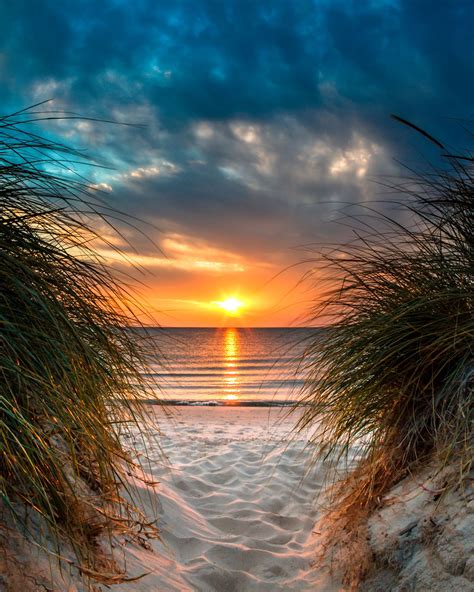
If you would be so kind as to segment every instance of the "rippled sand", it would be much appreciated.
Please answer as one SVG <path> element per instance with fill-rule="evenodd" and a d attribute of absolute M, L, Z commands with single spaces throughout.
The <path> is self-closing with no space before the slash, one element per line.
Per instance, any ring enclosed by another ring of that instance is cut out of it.
<path fill-rule="evenodd" d="M 152 552 L 133 546 L 126 551 L 127 563 L 131 575 L 146 571 L 150 574 L 131 585 L 137 591 L 165 590 L 230 591 L 307 591 L 341 590 L 340 586 L 314 566 L 317 539 L 312 530 L 318 517 L 316 497 L 324 483 L 325 469 L 321 464 L 310 465 L 311 452 L 303 435 L 293 440 L 288 436 L 296 417 L 284 420 L 280 409 L 233 407 L 216 408 L 190 407 L 178 410 L 173 421 L 161 420 L 161 445 L 169 460 L 169 464 L 163 463 L 157 451 L 149 450 L 150 468 L 154 478 L 160 482 L 156 491 L 161 541 L 152 542 Z M 130 590 L 130 586 L 120 585 L 116 590 Z"/>

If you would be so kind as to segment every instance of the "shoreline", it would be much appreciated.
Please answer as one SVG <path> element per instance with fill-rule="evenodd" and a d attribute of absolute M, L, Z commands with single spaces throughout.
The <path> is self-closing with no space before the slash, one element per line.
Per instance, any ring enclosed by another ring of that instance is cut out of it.
<path fill-rule="evenodd" d="M 278 408 L 292 407 L 298 404 L 298 401 L 294 400 L 276 401 L 252 400 L 228 400 L 224 399 L 208 400 L 195 400 L 166 399 L 162 401 L 150 399 L 145 399 L 139 402 L 146 405 L 157 406 L 164 404 L 167 406 L 186 407 L 227 407 L 231 408 L 236 407 L 245 407 Z"/>

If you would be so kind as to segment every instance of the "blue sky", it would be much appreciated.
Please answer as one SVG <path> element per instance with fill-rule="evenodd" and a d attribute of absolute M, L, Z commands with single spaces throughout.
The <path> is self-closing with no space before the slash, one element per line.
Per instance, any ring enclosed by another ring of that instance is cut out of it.
<path fill-rule="evenodd" d="M 90 181 L 103 189 L 112 204 L 154 224 L 160 231 L 148 230 L 165 253 L 165 258 L 139 234 L 128 230 L 139 253 L 139 263 L 148 270 L 147 295 L 150 307 L 171 315 L 158 320 L 171 324 L 213 324 L 212 312 L 205 304 L 227 292 L 266 293 L 248 314 L 247 324 L 288 324 L 303 308 L 301 293 L 293 302 L 287 294 L 300 272 L 293 270 L 267 288 L 265 283 L 279 271 L 307 256 L 300 248 L 311 243 L 346 240 L 346 229 L 338 224 L 342 204 L 357 204 L 382 198 L 377 180 L 400 174 L 400 161 L 411 165 L 436 156 L 436 149 L 388 118 L 392 112 L 411 120 L 455 147 L 465 146 L 469 139 L 454 118 L 473 119 L 474 73 L 474 2 L 291 0 L 256 1 L 234 0 L 156 2 L 151 0 L 47 1 L 0 2 L 0 98 L 4 113 L 53 97 L 53 108 L 143 126 L 129 127 L 75 120 L 44 125 L 44 131 L 99 157 L 115 170 L 89 170 Z"/>

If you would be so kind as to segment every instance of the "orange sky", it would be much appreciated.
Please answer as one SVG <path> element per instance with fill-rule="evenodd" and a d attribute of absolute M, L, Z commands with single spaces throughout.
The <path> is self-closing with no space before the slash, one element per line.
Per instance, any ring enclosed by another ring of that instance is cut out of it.
<path fill-rule="evenodd" d="M 308 300 L 308 295 L 295 288 L 298 281 L 297 274 L 288 272 L 280 277 L 272 279 L 272 272 L 262 274 L 260 270 L 249 269 L 239 273 L 219 274 L 203 273 L 201 278 L 191 277 L 169 286 L 158 280 L 155 285 L 152 278 L 149 288 L 141 288 L 142 297 L 147 311 L 153 314 L 159 323 L 166 326 L 231 327 L 269 327 L 292 326 L 303 322 L 303 315 L 308 312 L 308 302 L 304 303 L 304 299 Z M 242 304 L 235 313 L 226 311 L 222 303 L 230 298 L 236 298 Z"/>
<path fill-rule="evenodd" d="M 120 255 L 109 248 L 99 248 L 100 254 L 121 273 L 134 278 L 133 283 L 137 298 L 146 313 L 138 315 L 143 323 L 153 325 L 191 327 L 270 327 L 308 325 L 307 315 L 316 296 L 316 290 L 312 282 L 300 283 L 303 273 L 309 269 L 308 265 L 286 268 L 278 262 L 267 261 L 257 257 L 250 257 L 217 248 L 206 243 L 175 234 L 169 235 L 158 235 L 157 241 L 161 249 L 146 255 L 129 252 L 125 255 Z M 237 311 L 228 311 L 222 303 L 230 298 L 236 299 L 239 305 Z M 101 235 L 119 248 L 126 246 L 116 237 Z"/>

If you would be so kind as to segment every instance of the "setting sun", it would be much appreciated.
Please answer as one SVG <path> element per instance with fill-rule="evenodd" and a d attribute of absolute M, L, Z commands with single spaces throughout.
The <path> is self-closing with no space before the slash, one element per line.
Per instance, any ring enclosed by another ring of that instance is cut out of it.
<path fill-rule="evenodd" d="M 217 305 L 228 313 L 233 315 L 237 315 L 243 306 L 243 302 L 235 297 L 229 297 L 222 301 L 216 302 Z"/>

